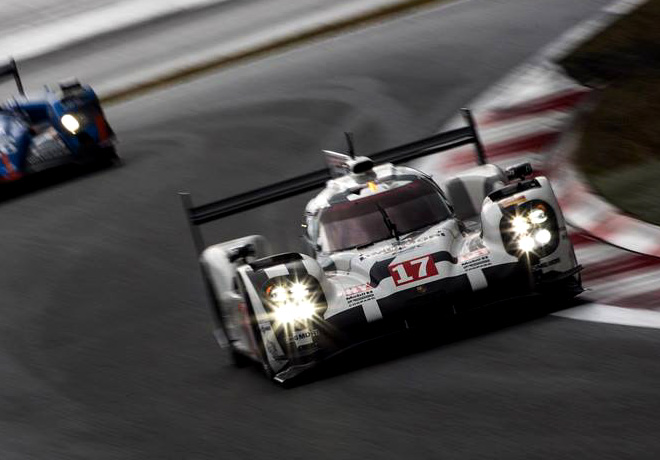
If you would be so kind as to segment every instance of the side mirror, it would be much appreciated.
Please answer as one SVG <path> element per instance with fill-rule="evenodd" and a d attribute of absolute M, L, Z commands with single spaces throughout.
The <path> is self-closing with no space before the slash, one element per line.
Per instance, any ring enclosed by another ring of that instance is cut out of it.
<path fill-rule="evenodd" d="M 530 163 L 526 161 L 526 163 L 519 164 L 508 168 L 504 171 L 506 176 L 507 180 L 523 179 L 528 176 L 529 176 L 533 173 L 533 169 Z"/>
<path fill-rule="evenodd" d="M 233 248 L 228 251 L 228 258 L 231 263 L 241 259 L 247 261 L 247 257 L 254 257 L 256 254 L 256 247 L 252 244 L 248 244 Z"/>

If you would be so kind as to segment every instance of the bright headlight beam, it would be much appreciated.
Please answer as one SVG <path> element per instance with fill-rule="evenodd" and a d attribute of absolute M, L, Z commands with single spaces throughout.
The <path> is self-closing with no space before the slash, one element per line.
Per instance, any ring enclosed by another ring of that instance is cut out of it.
<path fill-rule="evenodd" d="M 549 243 L 552 238 L 552 235 L 550 231 L 546 229 L 541 229 L 536 232 L 534 237 L 537 242 L 542 245 Z"/>
<path fill-rule="evenodd" d="M 66 114 L 61 117 L 61 122 L 65 129 L 71 133 L 76 134 L 80 128 L 80 123 L 74 115 L 70 114 Z"/>
<path fill-rule="evenodd" d="M 275 322 L 284 325 L 291 325 L 299 321 L 304 321 L 313 319 L 316 313 L 317 306 L 310 292 L 309 286 L 306 283 L 297 281 L 282 282 L 284 283 L 272 285 L 266 289 L 266 297 L 272 310 L 272 316 Z"/>
<path fill-rule="evenodd" d="M 297 305 L 297 316 L 302 319 L 310 319 L 314 316 L 315 310 L 315 305 L 311 302 L 303 302 Z"/>
<path fill-rule="evenodd" d="M 548 218 L 547 215 L 543 209 L 542 209 L 537 208 L 532 210 L 529 214 L 529 220 L 534 224 L 541 224 L 547 221 Z"/>
<path fill-rule="evenodd" d="M 514 232 L 518 234 L 525 234 L 530 230 L 530 225 L 528 221 L 525 217 L 521 216 L 515 216 L 511 221 L 511 225 Z"/>
<path fill-rule="evenodd" d="M 288 300 L 288 296 L 287 289 L 282 286 L 278 286 L 273 288 L 270 294 L 273 301 L 278 302 L 285 302 Z"/>
<path fill-rule="evenodd" d="M 307 287 L 301 283 L 295 283 L 291 285 L 290 291 L 292 299 L 295 301 L 302 301 L 307 299 L 309 294 Z"/>
<path fill-rule="evenodd" d="M 285 324 L 292 323 L 295 321 L 295 312 L 292 307 L 294 306 L 288 303 L 280 306 L 274 311 L 275 319 L 276 317 L 277 322 Z"/>
<path fill-rule="evenodd" d="M 315 305 L 311 302 L 291 303 L 287 302 L 276 308 L 274 314 L 276 321 L 280 323 L 287 324 L 293 323 L 299 321 L 311 319 L 315 313 Z"/>
<path fill-rule="evenodd" d="M 535 240 L 531 236 L 527 235 L 521 238 L 518 242 L 519 249 L 525 252 L 529 252 L 533 250 L 535 245 Z"/>

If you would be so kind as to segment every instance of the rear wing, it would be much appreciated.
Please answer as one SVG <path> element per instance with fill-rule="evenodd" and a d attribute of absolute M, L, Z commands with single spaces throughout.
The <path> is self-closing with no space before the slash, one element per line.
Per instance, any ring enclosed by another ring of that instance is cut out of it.
<path fill-rule="evenodd" d="M 18 70 L 15 60 L 12 57 L 7 64 L 0 66 L 0 80 L 5 79 L 5 77 L 13 77 L 16 83 L 19 92 L 23 97 L 25 94 L 24 89 Z"/>
<path fill-rule="evenodd" d="M 204 250 L 205 246 L 201 232 L 199 227 L 204 224 L 239 213 L 323 187 L 326 182 L 331 179 L 333 175 L 329 169 L 321 169 L 250 191 L 198 206 L 193 205 L 191 195 L 187 192 L 179 192 L 188 220 L 196 249 L 199 254 Z M 472 143 L 475 147 L 477 164 L 482 165 L 486 163 L 485 153 L 472 116 L 468 109 L 461 109 L 466 126 L 437 134 L 420 140 L 385 150 L 369 155 L 374 164 L 389 163 L 396 164 L 406 162 L 432 154 L 452 149 Z"/>

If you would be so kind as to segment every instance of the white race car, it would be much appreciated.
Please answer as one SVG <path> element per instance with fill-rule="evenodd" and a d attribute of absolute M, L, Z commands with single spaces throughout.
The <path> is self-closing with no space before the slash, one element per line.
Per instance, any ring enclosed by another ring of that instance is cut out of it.
<path fill-rule="evenodd" d="M 467 126 L 366 157 L 326 152 L 330 168 L 205 205 L 193 207 L 188 194 L 182 195 L 200 257 L 201 268 L 211 301 L 219 343 L 228 346 L 237 365 L 253 360 L 261 363 L 268 376 L 282 383 L 348 346 L 392 331 L 409 329 L 429 321 L 448 321 L 475 308 L 526 295 L 561 295 L 572 297 L 582 292 L 580 271 L 561 211 L 547 177 L 528 178 L 532 172 L 529 163 L 504 170 L 486 162 L 472 119 L 466 110 Z M 326 187 L 306 205 L 303 220 L 304 237 L 309 246 L 308 254 L 294 252 L 270 255 L 265 237 L 250 236 L 205 247 L 198 226 L 225 216 L 321 187 Z M 476 145 L 478 166 L 440 185 L 424 172 L 395 164 L 470 143 Z"/>

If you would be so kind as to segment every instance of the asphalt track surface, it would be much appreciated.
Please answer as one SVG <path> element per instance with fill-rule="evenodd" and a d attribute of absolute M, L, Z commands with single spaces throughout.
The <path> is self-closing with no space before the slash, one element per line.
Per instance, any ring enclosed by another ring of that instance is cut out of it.
<path fill-rule="evenodd" d="M 320 148 L 341 148 L 342 129 L 354 130 L 358 151 L 369 152 L 431 133 L 458 108 L 557 35 L 604 6 L 606 1 L 474 0 L 413 15 L 228 70 L 111 108 L 108 113 L 121 139 L 125 165 L 28 191 L 0 204 L 0 294 L 0 458 L 5 459 L 428 458 L 657 458 L 660 451 L 658 395 L 660 336 L 655 330 L 574 321 L 541 315 L 504 324 L 488 318 L 485 326 L 464 332 L 438 331 L 442 339 L 372 345 L 309 383 L 285 391 L 262 378 L 258 369 L 235 370 L 214 342 L 192 245 L 176 192 L 188 188 L 199 203 L 321 167 Z M 298 218 L 305 196 L 210 226 L 206 234 L 210 242 L 258 232 L 270 237 L 279 249 L 298 246 Z"/>

